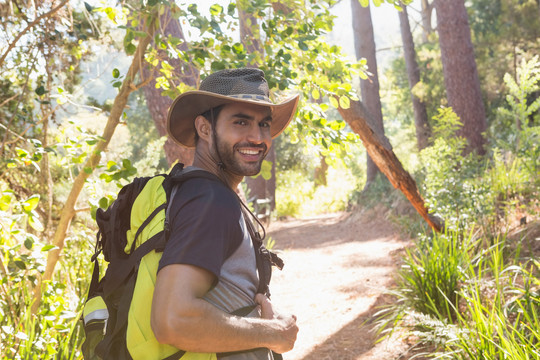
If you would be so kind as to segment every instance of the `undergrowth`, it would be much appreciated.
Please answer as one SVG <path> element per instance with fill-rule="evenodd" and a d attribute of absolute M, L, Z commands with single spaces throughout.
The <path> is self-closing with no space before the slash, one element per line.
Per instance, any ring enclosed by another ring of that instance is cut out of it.
<path fill-rule="evenodd" d="M 540 261 L 540 249 L 533 245 L 538 233 L 523 231 L 519 237 L 509 235 L 540 224 L 540 176 L 538 164 L 540 125 L 527 119 L 540 105 L 540 101 L 528 103 L 526 94 L 539 90 L 540 82 L 540 60 L 536 57 L 530 61 L 522 63 L 517 82 L 508 76 L 504 77 L 510 89 L 507 106 L 491 127 L 501 129 L 501 124 L 509 124 L 490 146 L 488 157 L 480 158 L 471 154 L 464 156 L 465 139 L 453 135 L 461 125 L 459 119 L 449 107 L 441 109 L 435 119 L 433 144 L 421 152 L 421 186 L 426 203 L 431 211 L 445 220 L 444 233 L 427 233 L 416 238 L 412 247 L 407 250 L 397 275 L 396 286 L 390 291 L 396 301 L 378 313 L 379 331 L 385 336 L 397 330 L 414 339 L 415 346 L 428 349 L 420 355 L 438 359 L 477 360 L 511 360 L 540 359 Z M 513 123 L 508 121 L 508 116 L 516 119 Z"/>

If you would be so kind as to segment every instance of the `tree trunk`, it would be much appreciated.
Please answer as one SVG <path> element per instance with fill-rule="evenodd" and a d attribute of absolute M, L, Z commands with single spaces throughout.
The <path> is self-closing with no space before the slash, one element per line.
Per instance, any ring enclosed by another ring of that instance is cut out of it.
<path fill-rule="evenodd" d="M 167 136 L 167 130 L 166 125 L 168 110 L 174 101 L 167 96 L 161 96 L 162 90 L 156 87 L 156 82 L 152 73 L 158 73 L 161 66 L 151 70 L 146 65 L 142 69 L 143 77 L 152 79 L 148 85 L 143 88 L 148 108 L 160 136 Z M 169 58 L 166 51 L 160 50 L 159 55 L 160 59 L 168 62 L 174 69 L 175 74 L 174 78 L 192 87 L 197 87 L 199 80 L 199 73 L 196 67 L 184 62 L 177 58 Z M 165 11 L 160 17 L 160 28 L 163 35 L 168 36 L 172 36 L 182 40 L 182 43 L 178 46 L 181 51 L 186 51 L 188 47 L 179 21 L 172 16 L 169 7 L 165 7 Z M 186 148 L 174 142 L 171 137 L 167 137 L 164 147 L 164 149 L 169 166 L 177 160 L 186 165 L 192 165 L 194 154 L 194 149 Z"/>
<path fill-rule="evenodd" d="M 360 80 L 362 100 L 371 115 L 370 118 L 373 122 L 370 126 L 381 138 L 384 137 L 384 133 L 382 109 L 379 91 L 379 86 L 376 55 L 376 50 L 371 15 L 369 6 L 364 8 L 360 4 L 358 0 L 351 0 L 354 40 L 357 59 L 366 58 L 368 69 L 373 75 L 367 80 Z M 368 153 L 367 156 L 367 170 L 366 189 L 375 179 L 379 170 Z"/>
<path fill-rule="evenodd" d="M 467 153 L 475 151 L 482 156 L 485 152 L 484 146 L 485 140 L 482 133 L 486 131 L 487 127 L 484 104 L 482 97 L 468 20 L 464 0 L 435 0 L 435 6 L 437 17 L 439 40 L 447 96 L 449 105 L 461 119 L 463 127 L 458 131 L 458 135 L 465 137 L 468 142 Z"/>
<path fill-rule="evenodd" d="M 314 178 L 315 180 L 315 186 L 326 186 L 327 184 L 327 175 L 328 165 L 326 161 L 326 157 L 320 153 L 319 157 L 320 163 L 319 161 L 319 166 L 315 168 Z"/>
<path fill-rule="evenodd" d="M 421 0 L 422 27 L 423 28 L 422 37 L 424 43 L 428 42 L 429 36 L 433 31 L 432 23 L 432 19 L 433 3 L 430 3 L 429 0 Z"/>
<path fill-rule="evenodd" d="M 398 12 L 400 21 L 400 26 L 408 77 L 409 85 L 411 89 L 411 98 L 413 105 L 417 143 L 418 150 L 421 150 L 427 147 L 430 136 L 430 131 L 426 107 L 422 101 L 412 93 L 412 90 L 415 85 L 420 82 L 420 70 L 417 62 L 413 38 L 410 27 L 407 11 L 407 7 L 403 5 L 403 11 Z"/>
<path fill-rule="evenodd" d="M 430 214 L 417 188 L 415 181 L 403 167 L 399 160 L 394 153 L 390 144 L 385 138 L 381 138 L 371 127 L 368 120 L 370 116 L 364 105 L 358 101 L 351 101 L 350 108 L 346 109 L 340 108 L 338 109 L 342 117 L 349 125 L 360 137 L 368 153 L 384 175 L 385 175 L 393 186 L 403 192 L 406 197 L 417 211 L 426 221 L 433 230 L 440 232 L 443 226 L 442 221 Z"/>
<path fill-rule="evenodd" d="M 146 30 L 148 35 L 140 40 L 133 58 L 131 65 L 120 89 L 118 94 L 115 99 L 105 127 L 102 134 L 102 140 L 96 144 L 95 149 L 90 155 L 83 167 L 75 179 L 73 185 L 66 201 L 60 215 L 60 219 L 52 243 L 56 248 L 49 251 L 47 258 L 47 264 L 43 275 L 39 278 L 38 283 L 34 290 L 34 301 L 32 305 L 32 312 L 35 314 L 40 305 L 42 293 L 42 282 L 52 279 L 53 274 L 63 248 L 66 235 L 72 219 L 75 214 L 75 205 L 86 180 L 95 169 L 100 161 L 102 152 L 106 151 L 109 143 L 119 122 L 124 109 L 127 103 L 129 94 L 138 88 L 133 82 L 140 69 L 140 65 L 144 63 L 144 54 L 153 37 L 154 25 L 152 21 Z"/>

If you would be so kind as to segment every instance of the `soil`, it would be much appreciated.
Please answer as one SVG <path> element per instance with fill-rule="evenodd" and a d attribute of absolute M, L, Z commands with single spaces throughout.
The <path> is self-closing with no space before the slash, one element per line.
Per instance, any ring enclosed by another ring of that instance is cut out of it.
<path fill-rule="evenodd" d="M 406 359 L 409 345 L 398 336 L 375 344 L 377 337 L 374 328 L 376 313 L 393 299 L 385 292 L 391 285 L 404 248 L 410 243 L 380 211 L 371 210 L 348 213 L 329 214 L 305 219 L 293 219 L 271 223 L 268 234 L 275 242 L 273 250 L 278 252 L 285 262 L 283 271 L 274 270 L 272 282 L 272 301 L 276 310 L 297 315 L 300 330 L 294 349 L 283 356 L 287 360 L 306 360 L 310 359 L 327 360 L 377 360 Z"/>

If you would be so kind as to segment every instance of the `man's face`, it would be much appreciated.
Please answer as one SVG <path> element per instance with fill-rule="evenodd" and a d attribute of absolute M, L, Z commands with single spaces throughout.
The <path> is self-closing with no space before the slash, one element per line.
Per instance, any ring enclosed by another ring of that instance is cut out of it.
<path fill-rule="evenodd" d="M 270 107 L 251 104 L 237 103 L 232 103 L 224 106 L 219 114 L 216 125 L 216 136 L 217 146 L 221 159 L 225 166 L 226 170 L 241 176 L 253 176 L 260 172 L 262 162 L 269 150 L 272 143 L 270 128 L 272 119 Z"/>

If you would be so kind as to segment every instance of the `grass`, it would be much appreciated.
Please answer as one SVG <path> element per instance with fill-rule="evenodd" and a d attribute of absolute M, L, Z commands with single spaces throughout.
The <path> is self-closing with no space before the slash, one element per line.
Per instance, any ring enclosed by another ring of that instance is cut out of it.
<path fill-rule="evenodd" d="M 399 274 L 398 287 L 392 292 L 399 301 L 379 314 L 380 331 L 389 334 L 397 327 L 406 329 L 418 339 L 418 344 L 431 346 L 437 350 L 422 355 L 438 359 L 475 360 L 540 360 L 540 262 L 535 259 L 524 259 L 512 254 L 508 249 L 506 236 L 496 240 L 493 245 L 485 249 L 474 249 L 479 242 L 474 240 L 472 234 L 462 238 L 456 232 L 448 231 L 444 234 L 437 234 L 408 250 Z"/>

